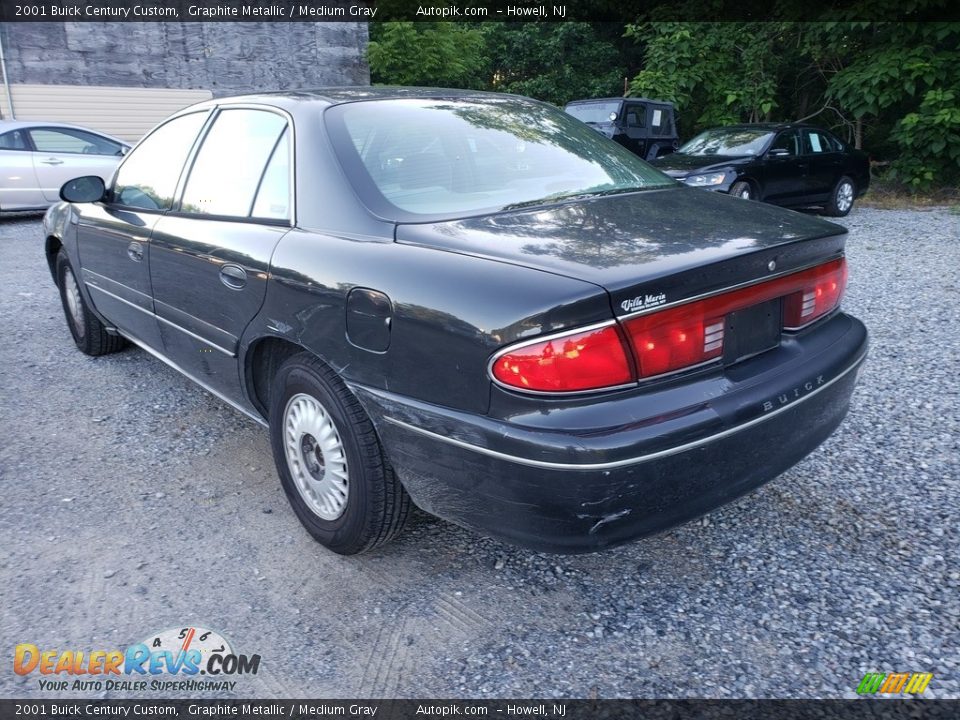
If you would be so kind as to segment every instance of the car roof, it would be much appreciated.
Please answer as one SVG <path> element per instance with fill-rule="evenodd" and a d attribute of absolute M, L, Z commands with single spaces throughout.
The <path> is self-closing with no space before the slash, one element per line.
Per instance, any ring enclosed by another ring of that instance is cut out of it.
<path fill-rule="evenodd" d="M 312 102 L 332 105 L 369 100 L 402 99 L 423 99 L 436 98 L 469 100 L 474 99 L 512 97 L 519 98 L 523 96 L 500 93 L 446 88 L 387 86 L 344 86 L 288 91 L 281 91 L 213 98 L 190 107 L 195 109 L 229 103 L 261 103 L 287 107 L 305 102 Z"/>
<path fill-rule="evenodd" d="M 13 130 L 37 127 L 51 128 L 63 128 L 81 130 L 86 132 L 93 133 L 97 135 L 125 145 L 130 145 L 130 143 L 100 131 L 91 128 L 73 124 L 60 122 L 39 120 L 5 120 L 0 120 L 0 133 Z"/>
<path fill-rule="evenodd" d="M 568 102 L 567 105 L 583 104 L 603 102 L 627 102 L 625 101 L 653 103 L 665 105 L 673 105 L 671 101 L 641 97 L 605 97 L 603 98 L 581 99 Z"/>
<path fill-rule="evenodd" d="M 710 129 L 758 129 L 774 131 L 797 128 L 818 129 L 822 129 L 806 123 L 786 122 L 761 122 L 759 123 L 743 123 L 724 126 L 719 126 Z"/>

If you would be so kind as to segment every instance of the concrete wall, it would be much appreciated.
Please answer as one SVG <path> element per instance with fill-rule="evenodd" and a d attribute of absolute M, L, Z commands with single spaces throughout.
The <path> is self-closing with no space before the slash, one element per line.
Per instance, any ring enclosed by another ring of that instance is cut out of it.
<path fill-rule="evenodd" d="M 366 23 L 189 23 L 167 22 L 141 23 L 48 22 L 44 23 L 0 23 L 0 32 L 5 52 L 9 83 L 88 85 L 197 89 L 209 90 L 216 96 L 259 91 L 369 84 L 369 70 L 366 60 L 368 32 Z"/>

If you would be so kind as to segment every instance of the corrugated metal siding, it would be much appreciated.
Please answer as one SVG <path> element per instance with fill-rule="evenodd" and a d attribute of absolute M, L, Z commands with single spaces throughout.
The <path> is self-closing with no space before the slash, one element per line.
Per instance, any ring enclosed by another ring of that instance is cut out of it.
<path fill-rule="evenodd" d="M 16 120 L 41 120 L 76 124 L 111 135 L 130 142 L 136 142 L 149 130 L 165 118 L 183 107 L 213 97 L 209 90 L 63 85 L 11 84 Z M 5 93 L 0 92 L 0 109 L 4 118 L 10 117 Z"/>

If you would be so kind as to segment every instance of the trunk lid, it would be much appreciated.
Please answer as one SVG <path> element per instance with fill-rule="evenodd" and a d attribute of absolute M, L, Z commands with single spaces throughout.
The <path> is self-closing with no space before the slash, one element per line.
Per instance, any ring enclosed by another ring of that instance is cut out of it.
<path fill-rule="evenodd" d="M 615 315 L 623 315 L 803 268 L 842 255 L 846 230 L 838 225 L 805 214 L 701 190 L 679 187 L 571 201 L 545 207 L 519 209 L 490 215 L 424 224 L 399 224 L 396 230 L 396 241 L 491 259 L 590 282 L 608 291 Z"/>

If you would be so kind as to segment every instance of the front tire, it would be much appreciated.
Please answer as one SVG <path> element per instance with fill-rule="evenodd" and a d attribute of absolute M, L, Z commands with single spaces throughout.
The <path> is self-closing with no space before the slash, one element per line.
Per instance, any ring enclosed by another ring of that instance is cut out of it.
<path fill-rule="evenodd" d="M 729 194 L 732 196 L 747 200 L 751 200 L 756 199 L 753 188 L 749 182 L 743 181 L 737 181 L 730 187 Z"/>
<path fill-rule="evenodd" d="M 57 283 L 67 324 L 77 347 L 84 353 L 91 356 L 98 356 L 116 352 L 124 348 L 127 343 L 122 336 L 108 334 L 105 326 L 92 312 L 81 294 L 77 280 L 69 261 L 63 251 L 59 251 L 55 264 Z"/>
<path fill-rule="evenodd" d="M 840 178 L 830 195 L 830 199 L 825 207 L 825 211 L 828 216 L 837 217 L 841 217 L 845 216 L 849 213 L 853 206 L 856 194 L 856 188 L 853 180 L 845 176 Z"/>
<path fill-rule="evenodd" d="M 283 488 L 299 520 L 316 540 L 334 552 L 344 555 L 352 555 L 372 549 L 389 541 L 400 532 L 409 514 L 410 500 L 386 459 L 371 421 L 357 400 L 336 373 L 309 353 L 304 352 L 289 358 L 278 370 L 272 384 L 269 413 L 272 450 Z"/>

